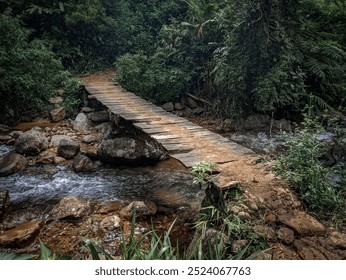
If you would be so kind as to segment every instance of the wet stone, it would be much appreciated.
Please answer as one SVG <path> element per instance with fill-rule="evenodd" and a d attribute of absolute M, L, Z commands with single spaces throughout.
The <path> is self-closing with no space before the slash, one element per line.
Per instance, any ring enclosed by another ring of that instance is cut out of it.
<path fill-rule="evenodd" d="M 19 154 L 15 153 L 9 153 L 4 156 L 0 157 L 0 177 L 10 175 L 22 169 L 27 166 L 27 161 L 25 157 Z"/>
<path fill-rule="evenodd" d="M 64 139 L 62 139 L 59 143 L 59 145 L 57 151 L 57 155 L 60 156 L 64 157 L 66 159 L 71 159 L 75 157 L 78 153 L 80 151 L 80 147 L 79 144 L 72 140 Z"/>
<path fill-rule="evenodd" d="M 17 138 L 15 144 L 15 149 L 17 153 L 21 154 L 32 155 L 36 155 L 40 153 L 42 151 L 47 150 L 48 146 L 48 141 L 46 137 L 45 138 L 43 134 L 36 130 L 31 130 L 24 133 Z"/>
<path fill-rule="evenodd" d="M 79 154 L 74 158 L 73 163 L 73 167 L 76 172 L 85 172 L 90 171 L 94 168 L 92 160 L 86 156 L 81 154 Z"/>
<path fill-rule="evenodd" d="M 113 231 L 121 227 L 122 226 L 122 222 L 119 216 L 118 215 L 115 215 L 104 218 L 101 222 L 99 228 L 103 231 Z"/>
<path fill-rule="evenodd" d="M 59 220 L 63 219 L 70 220 L 74 220 L 83 218 L 87 216 L 90 212 L 90 205 L 89 201 L 76 197 L 65 197 L 55 206 L 49 214 L 50 219 Z"/>
<path fill-rule="evenodd" d="M 84 143 L 88 143 L 97 142 L 98 140 L 98 138 L 96 136 L 92 135 L 88 135 L 84 136 L 82 140 Z"/>
<path fill-rule="evenodd" d="M 155 203 L 148 201 L 135 201 L 124 207 L 120 212 L 120 217 L 124 218 L 125 219 L 131 219 L 135 211 L 137 219 L 138 218 L 144 218 L 155 215 L 157 212 L 157 207 Z"/>
<path fill-rule="evenodd" d="M 40 221 L 30 221 L 30 222 L 23 224 L 22 224 L 18 226 L 13 229 L 6 231 L 1 234 L 0 235 L 0 247 L 19 247 L 24 246 L 33 241 L 38 234 L 42 226 L 42 222 Z"/>

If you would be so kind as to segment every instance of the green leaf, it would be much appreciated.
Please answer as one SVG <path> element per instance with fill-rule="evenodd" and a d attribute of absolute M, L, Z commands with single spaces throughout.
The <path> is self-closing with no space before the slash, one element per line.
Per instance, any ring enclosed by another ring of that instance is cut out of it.
<path fill-rule="evenodd" d="M 61 12 L 64 12 L 65 9 L 64 4 L 65 3 L 59 2 L 59 7 Z"/>
<path fill-rule="evenodd" d="M 18 254 L 11 252 L 12 253 L 0 252 L 0 260 L 28 260 L 33 259 L 34 255 L 28 254 Z"/>

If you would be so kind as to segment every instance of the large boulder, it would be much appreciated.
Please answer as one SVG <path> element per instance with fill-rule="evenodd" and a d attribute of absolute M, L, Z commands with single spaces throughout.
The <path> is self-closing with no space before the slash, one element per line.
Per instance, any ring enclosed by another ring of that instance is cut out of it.
<path fill-rule="evenodd" d="M 42 135 L 43 134 L 36 130 L 31 130 L 24 133 L 17 138 L 15 142 L 15 151 L 20 154 L 32 155 L 36 155 L 40 153 L 42 151 L 47 150 L 48 146 L 48 141 L 46 137 Z"/>
<path fill-rule="evenodd" d="M 121 163 L 125 162 L 132 163 L 138 163 L 150 161 L 158 161 L 164 159 L 166 155 L 165 151 L 157 145 L 155 145 L 143 140 L 138 140 L 131 138 L 125 137 L 121 137 L 123 138 L 110 139 L 102 141 L 98 150 L 98 154 L 101 160 L 103 161 L 115 163 Z"/>
<path fill-rule="evenodd" d="M 73 158 L 79 153 L 80 149 L 80 145 L 74 141 L 72 140 L 66 139 L 62 139 L 59 143 L 59 145 L 57 151 L 57 155 L 65 158 L 66 159 L 71 159 Z"/>
<path fill-rule="evenodd" d="M 23 169 L 27 164 L 27 161 L 25 157 L 19 154 L 15 153 L 8 153 L 1 157 L 0 158 L 0 177 L 7 176 L 12 174 L 19 170 Z"/>
<path fill-rule="evenodd" d="M 65 197 L 55 206 L 49 214 L 49 219 L 62 220 L 60 219 L 75 220 L 80 219 L 86 217 L 90 212 L 90 205 L 89 201 L 76 197 Z"/>
<path fill-rule="evenodd" d="M 92 122 L 89 119 L 86 114 L 82 113 L 79 113 L 76 118 L 74 122 L 73 123 L 73 129 L 79 131 L 87 131 L 91 130 L 92 126 Z"/>

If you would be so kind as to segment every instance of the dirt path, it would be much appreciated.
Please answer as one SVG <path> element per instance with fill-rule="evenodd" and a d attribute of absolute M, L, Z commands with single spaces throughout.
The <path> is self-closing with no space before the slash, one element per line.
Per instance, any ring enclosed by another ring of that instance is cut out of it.
<path fill-rule="evenodd" d="M 258 236 L 265 238 L 273 251 L 263 257 L 277 259 L 346 259 L 346 235 L 338 232 L 334 229 L 327 227 L 306 212 L 304 206 L 289 187 L 286 182 L 275 177 L 271 170 L 273 165 L 271 163 L 261 164 L 256 164 L 256 155 L 237 151 L 237 146 L 231 146 L 211 141 L 206 137 L 192 137 L 190 142 L 194 150 L 198 150 L 206 152 L 210 151 L 223 159 L 218 165 L 221 174 L 217 179 L 219 185 L 226 185 L 233 181 L 238 181 L 245 190 L 241 211 L 244 218 L 251 221 L 254 225 L 254 230 Z M 86 83 L 109 83 L 114 74 L 113 70 L 90 75 L 80 78 Z M 190 137 L 187 130 L 178 126 L 170 126 L 170 134 L 184 135 L 186 137 Z M 154 113 L 150 116 L 155 117 Z"/>

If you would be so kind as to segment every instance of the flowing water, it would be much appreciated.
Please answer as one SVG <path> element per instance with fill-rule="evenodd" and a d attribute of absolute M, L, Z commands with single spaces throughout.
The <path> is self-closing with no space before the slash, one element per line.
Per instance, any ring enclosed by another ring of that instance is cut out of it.
<path fill-rule="evenodd" d="M 149 168 L 130 168 L 126 169 L 118 168 L 101 168 L 97 171 L 77 174 L 64 166 L 58 166 L 38 165 L 29 167 L 24 171 L 18 172 L 10 176 L 0 178 L 0 188 L 9 190 L 11 204 L 20 204 L 22 208 L 26 205 L 31 207 L 36 206 L 40 206 L 45 207 L 51 204 L 55 204 L 61 199 L 67 196 L 77 196 L 93 200 L 110 201 L 126 201 L 136 199 L 145 199 L 153 201 L 162 206 L 176 208 L 193 204 L 195 200 L 198 200 L 203 194 L 199 187 L 192 183 L 193 177 L 185 171 L 165 170 L 152 170 Z M 0 155 L 9 152 L 11 148 L 7 146 L 0 146 Z"/>

